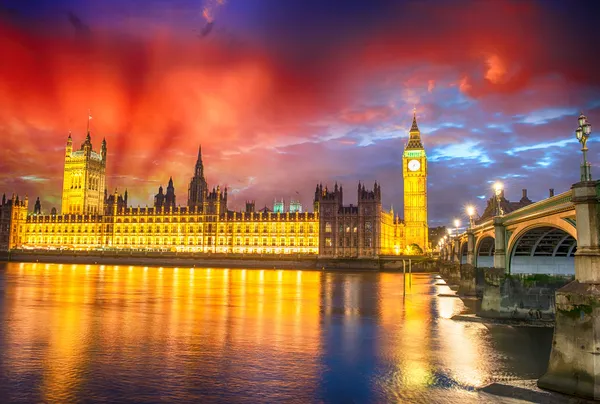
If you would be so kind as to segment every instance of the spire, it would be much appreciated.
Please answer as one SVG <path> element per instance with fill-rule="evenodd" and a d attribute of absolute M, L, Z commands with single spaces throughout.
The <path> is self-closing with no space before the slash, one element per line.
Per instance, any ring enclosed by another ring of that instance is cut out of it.
<path fill-rule="evenodd" d="M 416 106 L 413 111 L 413 119 L 411 128 L 409 132 L 409 140 L 404 149 L 416 149 L 418 150 L 423 149 L 423 145 L 421 141 L 420 135 L 420 131 L 418 127 L 416 116 Z"/>
<path fill-rule="evenodd" d="M 171 175 L 168 185 L 168 188 L 173 188 L 173 180 Z"/>
<path fill-rule="evenodd" d="M 92 118 L 91 114 L 91 110 L 88 110 L 88 117 L 87 128 L 87 132 L 88 138 L 90 135 L 90 122 Z"/>
<path fill-rule="evenodd" d="M 202 156 L 201 145 L 199 145 L 198 154 L 197 160 L 195 168 L 195 176 L 198 177 L 203 177 L 203 167 Z"/>
<path fill-rule="evenodd" d="M 416 115 L 416 106 L 413 111 L 413 118 L 412 125 L 410 130 L 411 134 L 413 132 L 420 132 L 417 124 Z"/>

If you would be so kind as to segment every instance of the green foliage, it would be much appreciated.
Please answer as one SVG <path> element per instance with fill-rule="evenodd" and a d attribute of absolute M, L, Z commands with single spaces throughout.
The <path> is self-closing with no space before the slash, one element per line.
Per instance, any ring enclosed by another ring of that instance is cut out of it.
<path fill-rule="evenodd" d="M 545 274 L 505 274 L 506 278 L 509 278 L 520 281 L 522 285 L 526 287 L 539 286 L 562 286 L 568 283 L 575 278 L 572 276 L 551 275 Z"/>
<path fill-rule="evenodd" d="M 407 247 L 407 253 L 410 255 L 423 255 L 423 251 L 421 247 L 418 244 L 414 243 Z"/>

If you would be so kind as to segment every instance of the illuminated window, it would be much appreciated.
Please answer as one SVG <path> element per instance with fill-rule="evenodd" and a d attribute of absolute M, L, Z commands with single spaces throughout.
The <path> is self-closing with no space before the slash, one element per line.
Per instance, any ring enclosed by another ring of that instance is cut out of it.
<path fill-rule="evenodd" d="M 328 247 L 332 247 L 332 241 L 330 237 L 326 237 L 325 240 L 325 246 Z"/>
<path fill-rule="evenodd" d="M 333 231 L 331 229 L 331 224 L 330 222 L 326 222 L 325 225 L 325 232 L 331 233 L 329 232 Z"/>

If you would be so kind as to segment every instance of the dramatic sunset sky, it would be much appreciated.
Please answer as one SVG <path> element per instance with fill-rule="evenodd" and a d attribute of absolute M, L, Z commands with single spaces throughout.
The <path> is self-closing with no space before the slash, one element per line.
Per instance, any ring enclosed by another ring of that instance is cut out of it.
<path fill-rule="evenodd" d="M 344 184 L 346 204 L 356 203 L 356 182 L 381 182 L 384 207 L 402 210 L 402 180 L 401 157 L 415 105 L 429 164 L 429 213 L 431 225 L 447 224 L 473 202 L 481 213 L 495 180 L 504 181 L 508 200 L 518 200 L 524 187 L 533 201 L 547 197 L 549 187 L 563 193 L 578 179 L 581 154 L 574 136 L 579 111 L 586 113 L 593 126 L 590 156 L 593 178 L 600 178 L 600 93 L 600 16 L 594 1 L 499 1 L 205 0 L 0 1 L 0 192 L 28 194 L 30 199 L 40 196 L 45 212 L 60 205 L 64 147 L 70 129 L 77 147 L 84 139 L 89 109 L 95 150 L 105 136 L 108 144 L 108 190 L 128 188 L 133 206 L 150 204 L 157 188 L 173 175 L 178 204 L 185 205 L 198 147 L 202 143 L 208 185 L 229 186 L 230 208 L 242 209 L 245 199 L 256 199 L 257 206 L 272 205 L 274 198 L 299 198 L 310 210 L 316 182 Z"/>

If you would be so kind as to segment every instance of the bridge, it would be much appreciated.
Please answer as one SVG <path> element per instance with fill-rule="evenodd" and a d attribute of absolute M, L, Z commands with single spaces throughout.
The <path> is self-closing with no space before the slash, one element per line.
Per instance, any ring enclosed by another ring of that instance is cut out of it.
<path fill-rule="evenodd" d="M 575 207 L 573 200 L 573 189 L 526 206 L 506 214 L 500 214 L 468 227 L 466 231 L 452 238 L 441 247 L 440 253 L 441 259 L 461 264 L 469 264 L 475 267 L 486 268 L 492 267 L 501 269 L 510 274 L 544 274 L 571 275 L 575 274 L 575 254 L 577 250 L 577 225 Z M 600 187 L 596 187 L 596 194 L 600 199 Z"/>
<path fill-rule="evenodd" d="M 495 214 L 487 216 L 477 224 L 471 224 L 464 233 L 457 235 L 441 246 L 440 255 L 442 260 L 452 263 L 451 268 L 459 269 L 461 282 L 465 279 L 463 268 L 480 268 L 485 278 L 482 306 L 493 307 L 498 313 L 507 308 L 516 312 L 523 307 L 523 300 L 515 300 L 511 298 L 510 286 L 514 284 L 514 274 L 574 275 L 574 280 L 557 290 L 555 294 L 555 327 L 552 350 L 547 371 L 538 382 L 539 387 L 600 400 L 600 363 L 597 358 L 600 351 L 600 284 L 600 181 L 591 181 L 589 171 L 585 176 L 582 164 L 582 181 L 574 184 L 570 190 L 535 203 L 531 203 L 504 214 L 501 203 L 502 195 L 497 193 Z M 494 273 L 504 273 L 504 278 L 499 282 L 493 280 Z M 488 282 L 488 274 L 493 278 Z"/>

